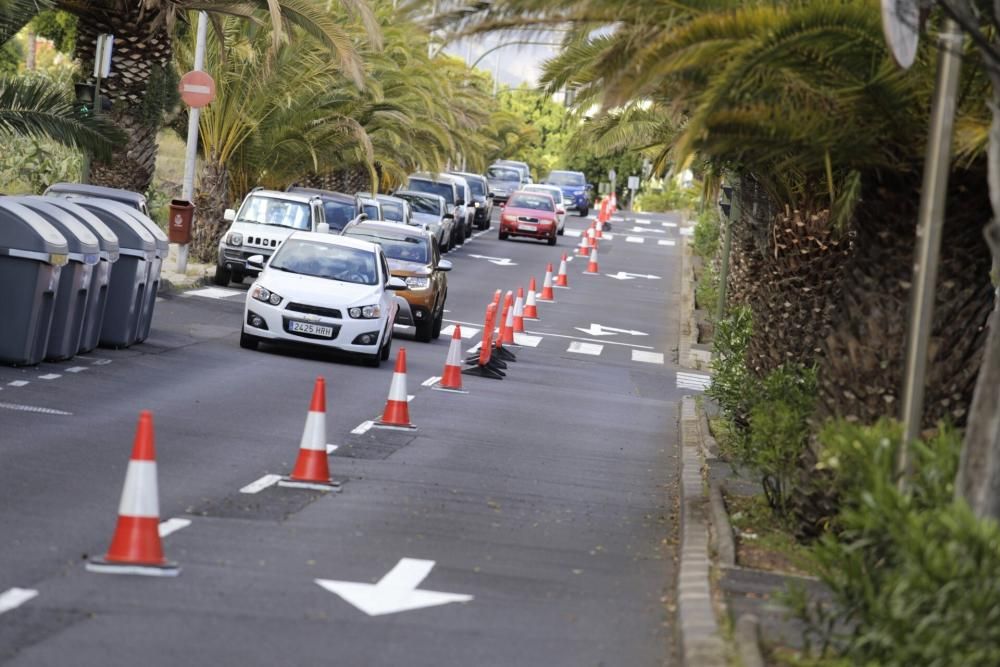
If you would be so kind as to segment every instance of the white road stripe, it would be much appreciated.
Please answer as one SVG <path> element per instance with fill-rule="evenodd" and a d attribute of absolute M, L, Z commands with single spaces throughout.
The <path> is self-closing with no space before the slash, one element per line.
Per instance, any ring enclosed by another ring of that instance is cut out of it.
<path fill-rule="evenodd" d="M 602 238 L 602 240 L 614 241 L 614 235 L 611 233 L 604 232 Z"/>
<path fill-rule="evenodd" d="M 63 376 L 60 374 L 45 374 L 47 375 L 38 376 L 38 379 L 48 381 L 57 379 Z"/>
<path fill-rule="evenodd" d="M 72 416 L 73 413 L 65 411 L 44 407 L 0 402 L 0 409 L 6 409 L 10 410 L 34 413 L 43 414 L 63 416 Z"/>
<path fill-rule="evenodd" d="M 407 395 L 407 402 L 412 402 L 416 396 L 414 395 Z"/>
<path fill-rule="evenodd" d="M 525 333 L 514 333 L 514 341 L 516 345 L 531 347 L 533 348 L 538 346 L 542 340 L 542 337 L 530 335 Z"/>
<path fill-rule="evenodd" d="M 481 328 L 477 328 L 469 326 L 464 326 L 461 332 L 461 338 L 464 340 L 473 338 L 481 332 Z M 441 329 L 441 335 L 450 338 L 454 333 L 455 325 L 450 325 Z"/>
<path fill-rule="evenodd" d="M 662 240 L 658 240 L 658 245 L 663 246 L 675 246 L 676 244 L 675 240 L 669 239 L 660 239 Z"/>
<path fill-rule="evenodd" d="M 352 430 L 351 433 L 357 435 L 364 434 L 373 427 L 374 421 L 368 420 L 363 422 Z"/>
<path fill-rule="evenodd" d="M 333 453 L 338 449 L 339 449 L 339 445 L 331 444 L 328 443 L 326 446 L 326 453 L 329 455 Z"/>
<path fill-rule="evenodd" d="M 692 236 L 694 232 L 693 231 L 693 227 L 687 227 L 679 229 L 679 231 L 680 235 L 685 236 Z"/>
<path fill-rule="evenodd" d="M 159 536 L 162 538 L 166 537 L 171 534 L 191 525 L 191 520 L 180 518 L 172 518 L 160 523 L 158 527 Z"/>
<path fill-rule="evenodd" d="M 693 389 L 703 391 L 711 385 L 711 376 L 692 373 L 679 372 L 677 375 L 677 388 Z"/>
<path fill-rule="evenodd" d="M 471 355 L 476 353 L 480 350 L 482 343 L 480 342 L 474 346 L 466 351 L 466 355 Z"/>
<path fill-rule="evenodd" d="M 249 484 L 241 488 L 239 492 L 246 494 L 255 494 L 275 484 L 281 479 L 281 475 L 268 474 Z"/>
<path fill-rule="evenodd" d="M 673 222 L 665 222 L 661 223 L 663 227 L 668 228 L 675 228 L 679 225 L 678 224 Z"/>
<path fill-rule="evenodd" d="M 603 350 L 603 345 L 598 344 L 586 343 L 578 341 L 572 341 L 567 349 L 567 352 L 595 356 L 597 356 L 601 354 Z"/>
<path fill-rule="evenodd" d="M 581 234 L 581 230 L 571 229 L 564 229 L 564 236 L 574 238 L 578 238 Z"/>
<path fill-rule="evenodd" d="M 195 290 L 190 290 L 184 293 L 184 296 L 197 296 L 205 298 L 221 299 L 241 294 L 243 293 L 239 291 L 214 287 L 209 287 Z"/>
<path fill-rule="evenodd" d="M 632 349 L 631 356 L 632 361 L 657 364 L 664 364 L 664 357 L 663 353 L 645 351 Z"/>
<path fill-rule="evenodd" d="M 645 240 L 645 237 L 627 236 L 626 238 L 626 242 L 631 243 L 643 244 Z"/>
<path fill-rule="evenodd" d="M 21 387 L 25 386 L 29 384 L 29 381 L 26 381 L 19 380 L 15 381 L 8 382 L 8 386 L 17 387 Z"/>
<path fill-rule="evenodd" d="M 12 588 L 0 594 L 0 614 L 13 610 L 38 595 L 38 591 L 32 589 Z"/>
<path fill-rule="evenodd" d="M 634 221 L 636 224 L 647 225 L 651 224 L 649 220 L 643 220 L 637 219 Z"/>
<path fill-rule="evenodd" d="M 420 384 L 421 386 L 430 387 L 437 383 L 441 378 L 438 376 L 432 376 Z"/>
<path fill-rule="evenodd" d="M 84 371 L 88 369 L 85 367 L 79 366 L 75 366 L 66 369 L 66 372 L 71 373 L 79 373 Z"/>
<path fill-rule="evenodd" d="M 100 358 L 93 361 L 92 365 L 98 366 L 105 365 L 112 363 L 112 359 Z"/>

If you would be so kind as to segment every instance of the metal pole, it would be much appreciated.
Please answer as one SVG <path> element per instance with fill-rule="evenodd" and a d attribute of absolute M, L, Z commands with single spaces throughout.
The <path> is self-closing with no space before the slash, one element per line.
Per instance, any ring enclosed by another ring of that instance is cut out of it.
<path fill-rule="evenodd" d="M 194 183 L 199 132 L 200 108 L 190 108 L 184 173 L 181 198 L 188 202 L 192 201 L 194 193 Z M 193 70 L 203 70 L 205 57 L 207 33 L 207 12 L 199 12 L 196 37 L 196 45 Z M 177 272 L 186 273 L 188 254 L 188 244 L 180 244 L 178 248 L 177 263 Z"/>
<path fill-rule="evenodd" d="M 909 455 L 909 445 L 919 434 L 922 422 L 927 360 L 928 341 L 932 325 L 937 272 L 945 209 L 956 103 L 961 67 L 961 52 L 963 36 L 955 20 L 946 19 L 939 36 L 939 49 L 937 75 L 926 154 L 918 220 L 916 255 L 913 270 L 903 391 L 902 415 L 904 434 L 897 461 L 898 482 L 900 489 L 905 489 L 912 469 L 912 461 Z"/>

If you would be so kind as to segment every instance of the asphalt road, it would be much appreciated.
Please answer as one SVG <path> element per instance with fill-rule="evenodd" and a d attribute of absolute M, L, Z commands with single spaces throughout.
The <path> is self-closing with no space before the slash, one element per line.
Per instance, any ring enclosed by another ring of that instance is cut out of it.
<path fill-rule="evenodd" d="M 466 395 L 448 394 L 421 385 L 442 371 L 449 337 L 424 345 L 401 333 L 392 346 L 407 348 L 410 413 L 417 431 L 364 430 L 364 422 L 382 414 L 393 370 L 391 362 L 376 370 L 334 356 L 267 348 L 245 351 L 236 345 L 246 285 L 221 299 L 185 293 L 167 295 L 158 303 L 149 340 L 128 350 L 99 350 L 69 362 L 0 370 L 0 664 L 17 665 L 152 666 L 293 664 L 388 665 L 661 665 L 675 662 L 672 604 L 677 550 L 677 404 L 686 389 L 676 366 L 679 241 L 676 217 L 643 216 L 638 224 L 616 223 L 612 238 L 600 244 L 600 276 L 584 276 L 585 259 L 569 264 L 570 289 L 556 290 L 557 303 L 539 303 L 540 320 L 526 324 L 537 345 L 522 347 L 503 381 L 464 376 Z M 155 412 L 161 519 L 182 518 L 191 523 L 164 538 L 166 554 L 184 568 L 177 579 L 106 575 L 84 571 L 86 557 L 103 554 L 111 537 L 138 413 L 145 408 Z M 497 239 L 495 227 L 453 252 L 447 319 L 478 330 L 493 290 L 525 286 L 575 245 L 586 221 L 571 216 L 558 246 Z M 345 484 L 338 495 L 269 486 L 252 495 L 239 490 L 267 474 L 289 473 L 294 462 L 315 377 L 326 377 L 331 470 Z M 392 570 L 395 574 L 378 589 L 357 589 L 360 605 L 442 604 L 371 616 L 315 580 L 374 584 Z M 406 594 L 415 587 L 469 598 Z"/>

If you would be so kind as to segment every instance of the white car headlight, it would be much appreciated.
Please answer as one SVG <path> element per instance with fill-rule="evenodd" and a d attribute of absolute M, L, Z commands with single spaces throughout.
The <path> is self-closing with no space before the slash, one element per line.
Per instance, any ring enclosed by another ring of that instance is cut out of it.
<path fill-rule="evenodd" d="M 348 309 L 348 313 L 351 318 L 358 319 L 378 319 L 381 315 L 381 307 L 377 304 L 358 307 L 353 307 Z"/>
<path fill-rule="evenodd" d="M 424 277 L 412 276 L 405 278 L 405 282 L 410 289 L 427 289 L 430 285 L 430 277 Z"/>
<path fill-rule="evenodd" d="M 481 205 L 480 202 L 476 201 L 475 203 L 474 201 L 474 207 L 476 208 L 480 208 Z"/>
<path fill-rule="evenodd" d="M 229 235 L 228 240 L 228 244 L 232 246 L 241 246 L 243 242 L 243 238 L 241 233 L 234 232 Z"/>
<path fill-rule="evenodd" d="M 261 285 L 255 285 L 251 292 L 251 296 L 256 300 L 276 306 L 281 303 L 283 298 L 279 295 L 270 291 Z"/>

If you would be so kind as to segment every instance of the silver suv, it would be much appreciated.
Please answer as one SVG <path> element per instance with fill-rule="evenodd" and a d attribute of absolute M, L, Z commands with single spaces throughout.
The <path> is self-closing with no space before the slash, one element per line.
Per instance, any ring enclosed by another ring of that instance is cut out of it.
<path fill-rule="evenodd" d="M 414 174 L 409 177 L 406 190 L 410 190 L 435 194 L 442 196 L 448 206 L 448 212 L 454 216 L 454 223 L 450 246 L 462 245 L 471 234 L 471 220 L 466 206 L 465 193 L 468 186 L 465 179 L 447 174 L 432 174 L 424 172 Z"/>
<path fill-rule="evenodd" d="M 224 215 L 225 220 L 232 223 L 220 240 L 218 251 L 218 260 L 213 280 L 216 285 L 225 286 L 232 282 L 241 283 L 246 275 L 256 276 L 260 270 L 248 268 L 246 259 L 254 255 L 262 255 L 267 259 L 294 231 L 317 231 L 319 225 L 326 222 L 322 200 L 316 195 L 268 190 L 256 188 L 246 196 L 238 211 L 227 209 Z"/>

